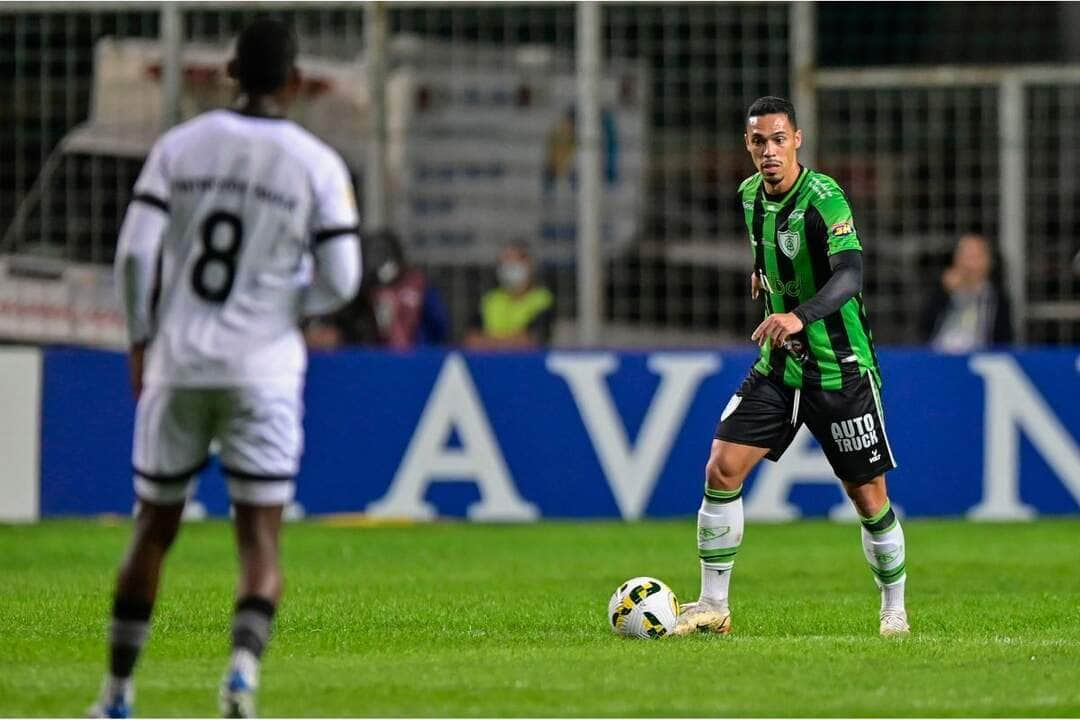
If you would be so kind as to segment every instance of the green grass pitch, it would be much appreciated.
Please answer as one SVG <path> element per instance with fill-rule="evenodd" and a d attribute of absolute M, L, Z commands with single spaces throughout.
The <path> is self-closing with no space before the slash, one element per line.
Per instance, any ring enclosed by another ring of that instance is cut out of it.
<path fill-rule="evenodd" d="M 856 527 L 814 521 L 785 525 L 749 524 L 733 577 L 734 635 L 635 641 L 614 637 L 604 616 L 609 595 L 626 578 L 647 573 L 667 581 L 684 601 L 698 592 L 693 520 L 640 523 L 547 523 L 519 526 L 426 525 L 411 527 L 345 528 L 304 522 L 286 528 L 286 596 L 263 672 L 259 712 L 280 716 L 1080 716 L 1080 522 L 1064 520 L 1002 525 L 939 521 L 908 521 L 908 602 L 914 635 L 904 640 L 877 637 L 877 595 L 861 553 Z M 104 632 L 114 570 L 130 531 L 129 526 L 65 520 L 24 527 L 0 527 L 0 716 L 80 715 L 95 696 L 104 666 Z M 235 563 L 228 524 L 213 522 L 186 526 L 167 566 L 148 647 L 137 672 L 136 714 L 146 716 L 195 716 L 216 714 L 216 690 L 227 652 Z"/>

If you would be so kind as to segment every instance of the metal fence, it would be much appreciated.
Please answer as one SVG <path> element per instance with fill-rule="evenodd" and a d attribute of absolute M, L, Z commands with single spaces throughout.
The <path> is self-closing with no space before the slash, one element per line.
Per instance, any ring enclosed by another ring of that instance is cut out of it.
<path fill-rule="evenodd" d="M 118 318 L 94 326 L 112 290 L 103 274 L 95 293 L 73 291 L 111 261 L 119 221 L 148 143 L 173 116 L 186 117 L 224 98 L 219 59 L 243 23 L 264 12 L 293 22 L 316 87 L 334 87 L 302 109 L 303 121 L 347 153 L 370 225 L 389 223 L 401 233 L 413 260 L 427 270 L 452 311 L 455 338 L 462 337 L 482 293 L 492 284 L 495 253 L 507 241 L 529 242 L 557 299 L 557 343 L 579 343 L 583 316 L 597 319 L 599 345 L 699 345 L 744 341 L 757 318 L 745 284 L 750 261 L 733 189 L 752 169 L 741 143 L 742 114 L 749 101 L 762 94 L 792 94 L 804 107 L 808 156 L 840 181 L 851 198 L 866 247 L 867 297 L 876 338 L 889 343 L 919 342 L 918 311 L 959 233 L 978 228 L 999 243 L 1005 263 L 1003 278 L 1017 302 L 1021 332 L 1032 343 L 1080 341 L 1077 195 L 1079 80 L 1070 74 L 1068 32 L 1078 18 L 1069 6 L 1029 4 L 1024 12 L 972 4 L 950 9 L 899 4 L 599 4 L 595 28 L 581 23 L 586 6 L 570 4 L 409 4 L 55 5 L 10 3 L 0 8 L 0 215 L 6 278 L 0 291 L 0 336 L 118 343 Z M 592 99 L 596 126 L 578 96 L 590 50 L 600 59 Z M 579 159 L 585 154 L 597 163 L 599 202 L 580 202 L 589 185 Z M 585 273 L 580 228 L 596 228 L 596 271 Z M 945 74 L 936 65 L 965 60 L 1014 63 Z M 51 295 L 33 283 L 62 275 L 74 263 L 81 270 Z M 1058 63 L 1054 76 L 1032 76 L 1023 58 Z M 94 305 L 93 316 L 49 305 Z M 52 319 L 46 332 L 36 310 Z"/>

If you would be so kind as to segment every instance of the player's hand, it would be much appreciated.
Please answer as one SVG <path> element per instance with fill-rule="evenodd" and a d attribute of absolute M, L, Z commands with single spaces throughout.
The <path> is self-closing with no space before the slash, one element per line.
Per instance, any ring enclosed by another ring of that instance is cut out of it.
<path fill-rule="evenodd" d="M 755 272 L 751 274 L 751 295 L 752 299 L 756 299 L 760 296 L 761 288 L 760 280 L 757 273 Z"/>
<path fill-rule="evenodd" d="M 752 335 L 752 340 L 762 347 L 767 343 L 771 343 L 775 347 L 780 347 L 792 335 L 799 332 L 803 329 L 803 323 L 794 313 L 778 313 L 769 315 L 755 330 Z"/>
<path fill-rule="evenodd" d="M 129 368 L 131 385 L 134 397 L 137 401 L 142 393 L 143 385 L 144 359 L 145 355 L 146 343 L 138 343 L 131 346 L 129 354 Z"/>

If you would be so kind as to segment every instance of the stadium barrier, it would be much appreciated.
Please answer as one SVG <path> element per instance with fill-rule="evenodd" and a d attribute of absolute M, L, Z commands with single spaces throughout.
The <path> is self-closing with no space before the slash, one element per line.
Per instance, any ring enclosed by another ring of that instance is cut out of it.
<path fill-rule="evenodd" d="M 39 453 L 42 362 L 38 349 L 17 347 L 0 347 L 0 452 L 3 464 L 3 474 L 0 480 L 0 522 L 34 520 L 39 514 Z"/>
<path fill-rule="evenodd" d="M 355 513 L 422 519 L 451 516 L 490 521 L 605 517 L 630 519 L 690 515 L 699 503 L 705 461 L 717 418 L 752 361 L 752 352 L 566 352 L 490 355 L 430 352 L 402 355 L 360 351 L 312 357 L 306 390 L 306 451 L 298 482 L 298 500 L 308 514 Z M 1080 348 L 947 356 L 916 350 L 882 351 L 887 430 L 900 467 L 890 475 L 891 496 L 908 516 L 965 516 L 976 519 L 1021 519 L 1080 511 Z M 124 356 L 104 350 L 10 350 L 0 355 L 5 403 L 0 422 L 8 478 L 0 492 L 4 519 L 131 512 L 133 504 L 129 462 L 133 415 Z M 760 520 L 782 521 L 810 515 L 846 519 L 853 516 L 816 442 L 803 430 L 780 463 L 764 463 L 746 485 L 746 513 Z M 227 512 L 225 491 L 213 464 L 205 473 L 195 498 L 213 515 Z M 37 451 L 40 417 L 40 476 Z"/>

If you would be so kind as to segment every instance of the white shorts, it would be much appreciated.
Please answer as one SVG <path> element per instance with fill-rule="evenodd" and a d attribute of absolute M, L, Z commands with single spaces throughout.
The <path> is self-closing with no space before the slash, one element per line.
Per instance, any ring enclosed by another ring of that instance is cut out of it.
<path fill-rule="evenodd" d="M 267 506 L 288 504 L 293 497 L 303 442 L 301 390 L 262 387 L 198 388 L 156 386 L 144 388 L 137 405 L 133 447 L 134 482 L 136 495 L 143 501 L 164 505 L 182 503 L 193 492 L 195 476 L 208 464 L 211 442 L 217 439 L 223 472 L 227 476 L 230 496 L 234 503 Z"/>

